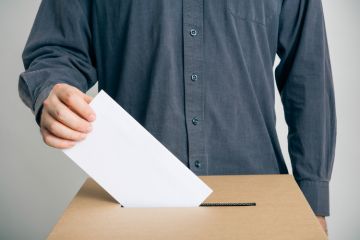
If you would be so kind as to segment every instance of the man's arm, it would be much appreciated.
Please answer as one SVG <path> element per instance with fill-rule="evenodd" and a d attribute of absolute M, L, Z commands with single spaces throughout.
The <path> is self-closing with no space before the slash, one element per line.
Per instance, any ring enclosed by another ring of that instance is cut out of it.
<path fill-rule="evenodd" d="M 26 105 L 32 109 L 41 128 L 41 132 L 45 142 L 52 147 L 64 148 L 72 146 L 75 142 L 84 138 L 91 127 L 90 123 L 94 118 L 94 114 L 88 104 L 91 99 L 83 93 L 96 82 L 96 71 L 93 65 L 94 61 L 91 44 L 91 33 L 89 23 L 90 1 L 84 0 L 67 1 L 63 0 L 43 0 L 40 7 L 31 32 L 23 53 L 25 72 L 20 75 L 19 84 L 19 94 Z"/>
<path fill-rule="evenodd" d="M 289 153 L 291 158 L 294 177 L 317 216 L 329 216 L 329 183 L 333 165 L 336 134 L 336 118 L 333 85 L 329 55 L 321 0 L 284 0 L 281 11 L 279 25 L 278 52 L 281 61 L 275 72 L 277 84 L 283 103 L 286 121 L 289 129 L 288 138 Z"/>

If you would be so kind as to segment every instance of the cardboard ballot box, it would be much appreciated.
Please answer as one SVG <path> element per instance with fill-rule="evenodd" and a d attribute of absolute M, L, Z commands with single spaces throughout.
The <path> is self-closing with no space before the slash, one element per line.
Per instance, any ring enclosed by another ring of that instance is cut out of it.
<path fill-rule="evenodd" d="M 97 184 L 89 178 L 74 199 L 50 234 L 48 239 L 52 240 L 59 239 L 75 240 L 88 239 L 181 239 L 226 239 L 297 240 L 321 240 L 327 238 L 306 200 L 291 175 L 248 175 L 244 176 L 205 176 L 200 178 L 215 191 L 205 202 L 256 202 L 255 206 L 176 208 L 121 208 L 119 204 Z"/>

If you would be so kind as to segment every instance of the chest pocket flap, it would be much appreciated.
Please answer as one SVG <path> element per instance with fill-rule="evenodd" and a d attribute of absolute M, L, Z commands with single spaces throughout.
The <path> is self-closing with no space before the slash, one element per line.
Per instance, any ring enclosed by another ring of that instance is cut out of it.
<path fill-rule="evenodd" d="M 255 23 L 261 24 L 262 25 L 266 25 L 271 18 L 278 14 L 279 0 L 227 0 L 227 7 L 231 14 L 240 19 Z"/>

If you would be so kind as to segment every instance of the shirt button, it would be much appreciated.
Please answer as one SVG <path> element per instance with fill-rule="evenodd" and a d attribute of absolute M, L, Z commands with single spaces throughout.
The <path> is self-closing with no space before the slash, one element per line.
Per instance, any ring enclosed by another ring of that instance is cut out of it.
<path fill-rule="evenodd" d="M 191 80 L 194 81 L 196 81 L 198 79 L 198 75 L 194 74 L 191 75 Z"/>
<path fill-rule="evenodd" d="M 201 165 L 200 161 L 196 160 L 194 163 L 194 165 L 196 168 L 200 168 L 201 166 Z"/>
<path fill-rule="evenodd" d="M 191 37 L 192 36 L 196 36 L 198 33 L 196 29 L 191 29 L 190 32 Z"/>
<path fill-rule="evenodd" d="M 195 116 L 192 120 L 193 125 L 197 125 L 199 123 L 199 119 L 196 117 Z"/>

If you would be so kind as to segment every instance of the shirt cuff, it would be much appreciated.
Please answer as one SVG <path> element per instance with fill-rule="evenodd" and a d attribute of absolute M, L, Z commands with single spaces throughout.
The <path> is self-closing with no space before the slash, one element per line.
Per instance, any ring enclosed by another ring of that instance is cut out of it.
<path fill-rule="evenodd" d="M 50 93 L 50 92 L 56 83 L 54 84 L 50 84 L 52 85 L 48 86 L 41 91 L 37 97 L 35 102 L 33 108 L 34 113 L 37 124 L 40 126 L 41 113 L 42 111 L 43 103 Z"/>
<path fill-rule="evenodd" d="M 329 182 L 327 181 L 315 181 L 303 180 L 301 181 L 297 181 L 298 184 L 313 211 L 317 216 L 329 216 L 330 214 L 329 203 Z"/>

